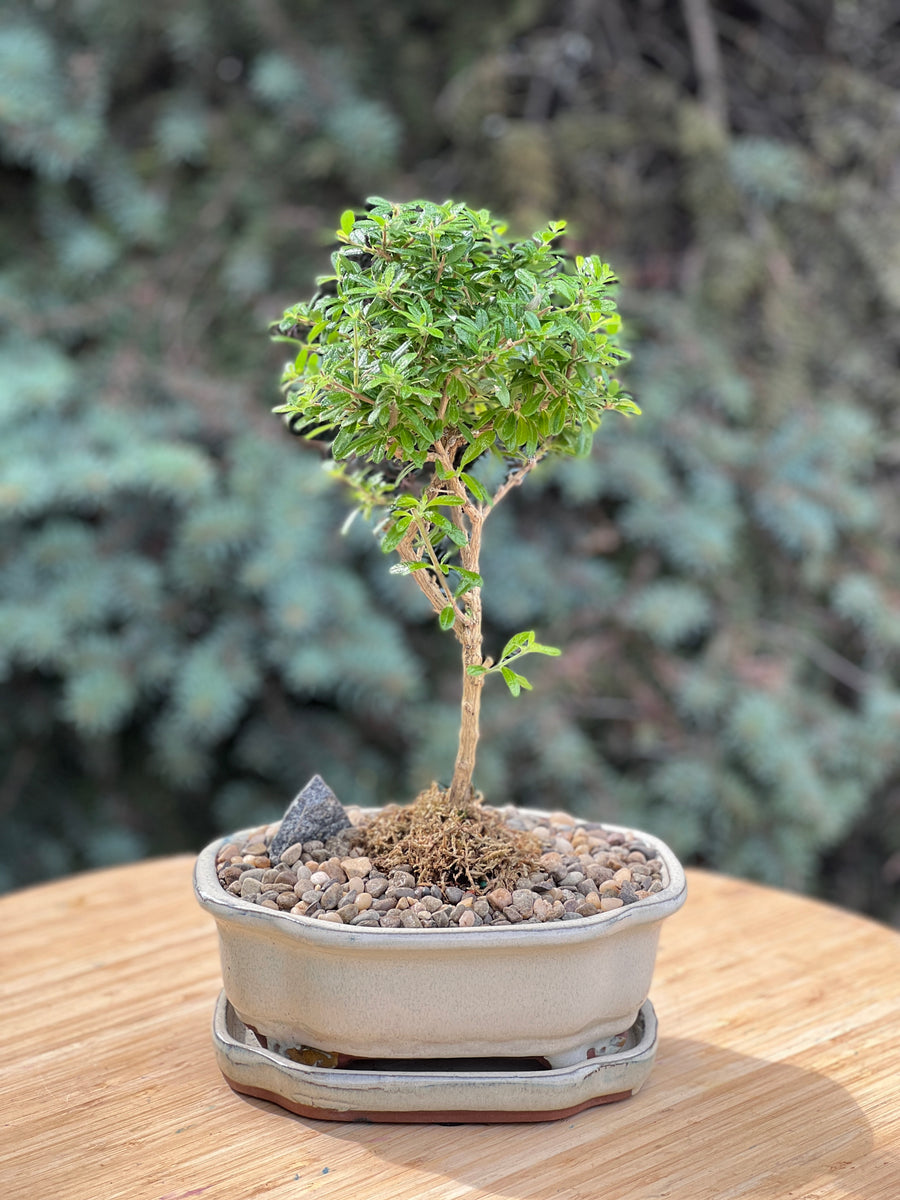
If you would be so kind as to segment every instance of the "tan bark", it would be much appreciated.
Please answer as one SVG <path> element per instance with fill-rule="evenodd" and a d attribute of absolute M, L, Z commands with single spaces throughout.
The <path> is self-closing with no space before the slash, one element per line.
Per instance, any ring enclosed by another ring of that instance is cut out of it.
<path fill-rule="evenodd" d="M 462 693 L 459 744 L 448 799 L 450 807 L 465 805 L 470 797 L 479 733 L 480 708 L 484 677 L 469 675 L 467 668 L 471 665 L 482 665 L 482 626 L 481 597 L 479 588 L 468 594 L 467 610 L 470 620 L 462 632 L 463 689 Z"/>
<path fill-rule="evenodd" d="M 463 677 L 458 748 L 448 798 L 449 806 L 463 806 L 470 800 L 480 727 L 480 709 L 484 676 L 468 674 L 469 666 L 490 666 L 482 657 L 483 634 L 481 588 L 473 588 L 459 601 L 453 600 L 438 582 L 438 572 L 415 571 L 413 577 L 437 614 L 450 602 L 457 611 L 453 631 L 461 646 Z M 462 506 L 448 509 L 450 518 L 467 535 L 467 544 L 460 549 L 461 566 L 479 575 L 482 527 L 491 507 L 473 503 L 460 480 L 452 477 L 433 485 L 435 493 L 445 488 L 465 501 Z M 398 547 L 401 559 L 407 562 L 421 561 L 413 548 L 416 535 L 412 529 Z M 534 465 L 534 460 L 524 466 L 501 491 L 501 496 L 510 487 L 515 486 Z M 452 454 L 439 442 L 436 456 L 447 465 L 452 464 Z"/>

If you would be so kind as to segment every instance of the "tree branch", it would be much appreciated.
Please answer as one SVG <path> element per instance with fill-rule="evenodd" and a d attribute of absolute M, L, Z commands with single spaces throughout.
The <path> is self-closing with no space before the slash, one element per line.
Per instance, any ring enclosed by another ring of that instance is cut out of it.
<path fill-rule="evenodd" d="M 690 39 L 701 99 L 721 130 L 725 132 L 728 126 L 727 94 L 714 17 L 708 0 L 681 0 Z"/>
<path fill-rule="evenodd" d="M 490 506 L 495 507 L 506 494 L 515 487 L 519 486 L 530 472 L 543 458 L 543 453 L 539 453 L 526 461 L 520 468 L 513 472 L 495 493 Z"/>

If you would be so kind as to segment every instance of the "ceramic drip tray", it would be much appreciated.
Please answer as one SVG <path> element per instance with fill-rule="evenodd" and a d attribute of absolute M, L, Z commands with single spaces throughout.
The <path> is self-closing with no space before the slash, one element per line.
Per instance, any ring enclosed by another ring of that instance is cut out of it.
<path fill-rule="evenodd" d="M 657 1048 L 657 1023 L 652 1003 L 645 1001 L 631 1030 L 597 1047 L 586 1048 L 584 1060 L 570 1066 L 551 1068 L 540 1058 L 517 1059 L 368 1060 L 331 1056 L 339 1065 L 313 1065 L 309 1061 L 317 1052 L 282 1055 L 264 1047 L 254 1033 L 241 1022 L 222 992 L 214 1014 L 213 1035 L 218 1064 L 228 1084 L 239 1093 L 268 1100 L 298 1115 L 327 1120 L 426 1123 L 469 1123 L 546 1121 L 570 1116 L 586 1108 L 626 1098 L 637 1092 L 649 1075 Z"/>

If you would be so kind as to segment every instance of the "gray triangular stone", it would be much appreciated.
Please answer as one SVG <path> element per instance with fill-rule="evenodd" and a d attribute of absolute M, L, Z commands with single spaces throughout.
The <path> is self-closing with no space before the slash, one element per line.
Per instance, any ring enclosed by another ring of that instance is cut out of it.
<path fill-rule="evenodd" d="M 282 823 L 269 848 L 269 857 L 273 863 L 278 861 L 282 852 L 295 843 L 315 840 L 324 842 L 328 838 L 351 824 L 343 807 L 333 792 L 319 775 L 314 775 L 286 810 Z"/>

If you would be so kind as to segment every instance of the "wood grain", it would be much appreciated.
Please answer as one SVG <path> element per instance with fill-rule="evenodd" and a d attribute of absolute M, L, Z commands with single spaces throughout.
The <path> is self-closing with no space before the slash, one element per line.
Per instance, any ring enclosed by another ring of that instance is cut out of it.
<path fill-rule="evenodd" d="M 215 927 L 192 901 L 190 858 L 180 857 L 84 875 L 14 894 L 0 901 L 0 1013 L 3 1053 L 0 1069 L 0 1195 L 5 1200 L 245 1200 L 313 1195 L 350 1200 L 591 1200 L 612 1196 L 640 1200 L 827 1200 L 897 1200 L 900 1189 L 900 935 L 870 921 L 803 898 L 700 872 L 689 872 L 689 902 L 664 927 L 652 994 L 662 1036 L 654 1074 L 637 1097 L 561 1121 L 528 1126 L 414 1126 L 331 1124 L 293 1116 L 264 1102 L 238 1097 L 225 1086 L 214 1062 L 208 1026 L 220 984 Z M 462 997 L 477 1022 L 477 997 Z"/>

